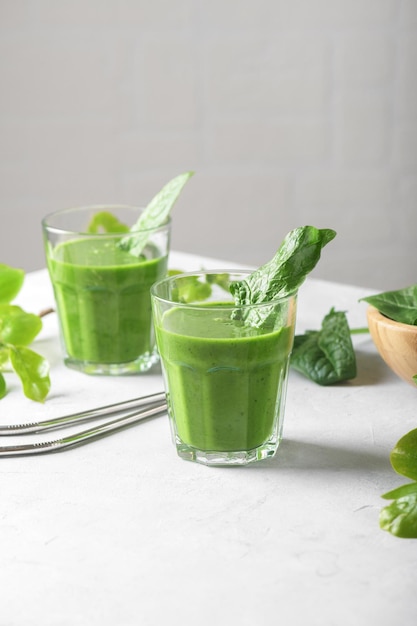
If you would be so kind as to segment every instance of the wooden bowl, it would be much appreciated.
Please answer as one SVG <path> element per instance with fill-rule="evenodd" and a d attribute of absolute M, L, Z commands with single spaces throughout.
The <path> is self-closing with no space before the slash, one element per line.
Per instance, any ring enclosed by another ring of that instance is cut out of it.
<path fill-rule="evenodd" d="M 417 326 L 397 322 L 383 315 L 373 306 L 369 306 L 367 310 L 367 317 L 369 330 L 374 343 L 380 355 L 387 365 L 401 378 L 417 388 L 417 383 L 413 380 L 413 376 L 417 375 Z"/>

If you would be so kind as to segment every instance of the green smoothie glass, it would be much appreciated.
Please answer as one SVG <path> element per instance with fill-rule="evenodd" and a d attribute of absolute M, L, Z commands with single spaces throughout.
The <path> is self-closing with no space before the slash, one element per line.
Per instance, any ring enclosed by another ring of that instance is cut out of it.
<path fill-rule="evenodd" d="M 146 371 L 159 360 L 156 348 L 152 321 L 150 288 L 153 283 L 166 275 L 170 236 L 170 220 L 158 228 L 138 231 L 138 236 L 146 235 L 146 243 L 139 254 L 134 254 L 123 245 L 129 228 L 137 222 L 142 210 L 136 207 L 113 205 L 109 206 L 91 206 L 67 209 L 49 215 L 42 221 L 47 264 L 51 281 L 53 286 L 65 364 L 70 367 L 89 374 L 119 375 Z M 101 226 L 100 216 L 104 216 L 105 229 Z"/>
<path fill-rule="evenodd" d="M 157 344 L 160 353 L 173 440 L 179 457 L 209 465 L 243 465 L 272 456 L 276 453 L 282 434 L 290 353 L 292 349 L 296 314 L 296 293 L 264 304 L 236 306 L 229 290 L 230 283 L 244 279 L 250 272 L 220 270 L 175 275 L 158 282 L 151 288 L 153 313 Z M 255 309 L 260 313 L 261 325 L 256 327 L 248 323 L 248 309 Z"/>

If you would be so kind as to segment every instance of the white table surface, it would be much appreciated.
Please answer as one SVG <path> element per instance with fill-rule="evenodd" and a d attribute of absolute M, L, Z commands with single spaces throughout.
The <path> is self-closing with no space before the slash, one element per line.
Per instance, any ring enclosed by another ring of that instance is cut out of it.
<path fill-rule="evenodd" d="M 384 503 L 380 494 L 406 481 L 391 470 L 389 452 L 399 438 L 417 425 L 417 391 L 396 377 L 381 360 L 368 335 L 355 336 L 359 374 L 353 382 L 321 388 L 292 370 L 290 374 L 283 441 L 275 458 L 243 468 L 211 468 L 178 459 L 171 441 L 167 416 L 158 417 L 83 446 L 44 455 L 0 459 L 0 626 L 146 626 L 187 623 L 256 625 L 265 622 L 301 626 L 415 626 L 416 618 L 417 541 L 398 539 L 379 529 L 378 516 Z M 144 375 L 124 377 L 92 377 L 68 369 L 62 364 L 55 315 L 44 317 L 44 329 L 32 347 L 48 358 L 51 366 L 51 392 L 43 406 L 24 397 L 16 376 L 7 374 L 8 395 L 0 401 L 0 423 L 35 421 L 163 390 L 160 368 Z M 366 304 L 357 300 L 372 291 L 308 278 L 299 293 L 297 332 L 317 328 L 331 307 L 347 311 L 351 326 L 366 326 Z M 35 313 L 54 303 L 46 270 L 30 273 L 16 302 Z M 173 252 L 169 266 L 182 269 L 219 268 L 219 261 Z M 1 444 L 16 442 L 18 438 L 4 438 Z M 57 437 L 60 432 L 43 436 L 44 440 Z"/>

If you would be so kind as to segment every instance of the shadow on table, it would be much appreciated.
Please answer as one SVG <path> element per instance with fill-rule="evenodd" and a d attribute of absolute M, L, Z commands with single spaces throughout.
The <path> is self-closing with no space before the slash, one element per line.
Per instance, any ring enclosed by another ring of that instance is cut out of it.
<path fill-rule="evenodd" d="M 389 455 L 381 450 L 369 450 L 350 449 L 342 446 L 320 444 L 283 438 L 275 458 L 250 466 L 254 468 L 273 467 L 279 470 L 287 469 L 312 472 L 325 470 L 344 471 L 358 473 L 391 470 Z"/>
<path fill-rule="evenodd" d="M 357 367 L 357 377 L 348 383 L 351 385 L 356 386 L 365 386 L 379 383 L 390 380 L 395 376 L 383 360 L 378 353 L 358 349 L 360 348 L 355 348 Z"/>

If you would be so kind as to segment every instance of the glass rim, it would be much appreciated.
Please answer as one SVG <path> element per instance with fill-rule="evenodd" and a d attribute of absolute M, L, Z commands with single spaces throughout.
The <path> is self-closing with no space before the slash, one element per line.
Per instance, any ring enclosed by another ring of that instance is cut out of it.
<path fill-rule="evenodd" d="M 118 232 L 109 231 L 107 232 L 89 232 L 85 230 L 77 229 L 71 229 L 53 225 L 48 222 L 55 217 L 63 216 L 77 213 L 81 211 L 94 210 L 110 211 L 112 209 L 124 209 L 136 211 L 140 214 L 144 211 L 146 207 L 141 207 L 133 205 L 113 203 L 101 204 L 83 205 L 65 208 L 50 212 L 42 218 L 41 223 L 44 230 L 56 234 L 75 235 L 88 236 L 93 238 L 108 237 L 121 237 L 140 232 L 156 232 L 164 229 L 171 224 L 171 218 L 169 215 L 163 223 L 156 227 L 142 228 L 136 231 Z"/>
<path fill-rule="evenodd" d="M 206 308 L 207 301 L 201 302 L 177 302 L 171 299 L 158 295 L 155 291 L 163 284 L 169 283 L 181 278 L 206 276 L 210 274 L 220 274 L 249 275 L 253 273 L 254 269 L 243 269 L 233 268 L 223 269 L 212 269 L 197 271 L 182 272 L 171 276 L 167 276 L 155 282 L 151 287 L 151 296 L 160 302 L 179 307 L 191 309 L 197 309 L 212 310 L 219 309 L 223 310 L 259 308 L 269 307 L 268 306 L 281 304 L 294 298 L 298 292 L 298 288 L 284 296 L 280 296 L 266 302 L 243 304 L 236 304 L 232 300 L 230 303 L 222 302 L 217 307 L 215 303 L 210 303 L 209 309 Z M 233 295 L 230 291 L 230 296 L 233 300 Z"/>

